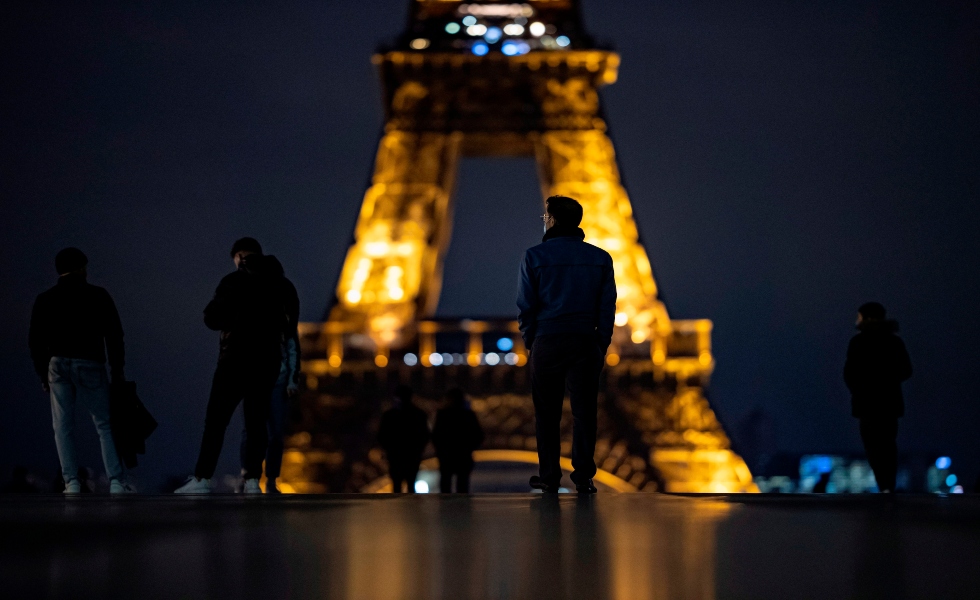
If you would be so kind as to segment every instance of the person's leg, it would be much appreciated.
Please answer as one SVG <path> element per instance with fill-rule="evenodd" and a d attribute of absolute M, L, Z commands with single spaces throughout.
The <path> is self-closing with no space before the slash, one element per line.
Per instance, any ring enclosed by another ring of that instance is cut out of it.
<path fill-rule="evenodd" d="M 284 441 L 285 425 L 289 414 L 290 400 L 286 392 L 289 377 L 289 373 L 281 373 L 272 392 L 270 401 L 269 416 L 267 420 L 268 444 L 266 455 L 265 472 L 267 477 L 270 481 L 278 478 L 280 474 L 284 448 Z"/>
<path fill-rule="evenodd" d="M 91 415 L 100 439 L 101 453 L 106 473 L 109 479 L 121 480 L 124 474 L 123 467 L 116 448 L 111 426 L 109 396 L 109 384 L 104 365 L 89 361 L 75 360 L 73 364 L 73 375 L 75 379 L 78 398 L 86 407 Z"/>
<path fill-rule="evenodd" d="M 896 417 L 882 420 L 881 429 L 881 458 L 880 458 L 883 482 L 879 484 L 880 490 L 884 484 L 884 488 L 894 492 L 895 490 L 897 474 L 897 439 L 898 421 Z"/>
<path fill-rule="evenodd" d="M 539 474 L 543 483 L 553 486 L 558 486 L 561 480 L 560 455 L 560 427 L 562 407 L 565 393 L 565 382 L 567 369 L 565 364 L 563 342 L 566 336 L 548 336 L 537 339 L 533 347 L 530 356 L 532 385 L 532 396 L 535 412 L 537 451 L 539 459 Z"/>
<path fill-rule="evenodd" d="M 407 485 L 407 493 L 412 494 L 416 494 L 415 485 L 420 467 L 420 461 L 419 461 L 407 466 L 405 474 Z"/>
<path fill-rule="evenodd" d="M 223 444 L 226 429 L 235 410 L 243 395 L 242 369 L 233 364 L 219 362 L 214 375 L 205 418 L 205 426 L 198 459 L 194 474 L 197 479 L 210 479 L 214 474 Z"/>
<path fill-rule="evenodd" d="M 571 478 L 576 485 L 584 485 L 596 474 L 594 458 L 597 432 L 597 399 L 600 375 L 603 362 L 603 358 L 597 344 L 588 336 L 578 340 L 574 347 L 576 351 L 571 367 L 568 371 L 568 383 L 573 421 L 572 463 L 574 469 Z"/>
<path fill-rule="evenodd" d="M 883 450 L 881 420 L 872 418 L 862 418 L 859 427 L 868 462 L 874 474 L 877 485 L 880 491 L 889 490 L 887 472 L 883 458 L 886 453 Z"/>
<path fill-rule="evenodd" d="M 75 387 L 71 377 L 69 359 L 55 358 L 49 362 L 48 381 L 50 392 L 54 437 L 65 483 L 73 479 L 77 479 L 78 471 L 73 432 L 74 426 Z"/>
<path fill-rule="evenodd" d="M 245 479 L 259 479 L 262 474 L 262 465 L 268 446 L 268 422 L 271 397 L 278 375 L 280 362 L 277 356 L 275 361 L 270 360 L 265 363 L 257 363 L 251 367 L 248 379 L 248 385 L 244 391 L 244 417 L 247 439 L 245 462 L 243 466 Z"/>
<path fill-rule="evenodd" d="M 452 465 L 440 458 L 439 462 L 440 466 L 440 493 L 447 494 L 452 492 L 452 486 L 453 470 Z M 460 484 L 457 481 L 457 490 Z"/>
<path fill-rule="evenodd" d="M 456 492 L 465 494 L 470 492 L 470 477 L 473 466 L 472 462 L 469 462 L 460 466 L 456 472 Z"/>

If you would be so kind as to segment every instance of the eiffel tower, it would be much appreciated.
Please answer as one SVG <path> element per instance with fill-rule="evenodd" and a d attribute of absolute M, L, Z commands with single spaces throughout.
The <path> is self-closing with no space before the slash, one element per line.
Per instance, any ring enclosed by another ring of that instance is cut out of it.
<path fill-rule="evenodd" d="M 418 392 L 420 405 L 432 411 L 447 388 L 459 385 L 468 393 L 488 435 L 477 461 L 535 462 L 534 426 L 526 354 L 514 320 L 442 320 L 434 318 L 442 283 L 443 263 L 451 236 L 454 180 L 459 159 L 465 156 L 531 156 L 537 161 L 542 197 L 565 194 L 583 204 L 586 241 L 607 250 L 614 260 L 618 295 L 615 336 L 607 358 L 600 403 L 597 483 L 619 491 L 736 492 L 756 490 L 747 466 L 735 452 L 705 397 L 705 388 L 714 365 L 708 320 L 672 320 L 659 296 L 647 252 L 641 244 L 628 195 L 622 184 L 597 90 L 616 81 L 620 58 L 615 52 L 597 47 L 584 30 L 577 0 L 478 1 L 410 0 L 408 29 L 391 45 L 380 49 L 373 59 L 382 80 L 386 118 L 371 179 L 325 322 L 301 324 L 307 389 L 295 413 L 284 459 L 282 487 L 299 492 L 377 491 L 385 487 L 383 452 L 375 445 L 376 425 L 394 384 L 407 382 Z M 570 439 L 570 414 L 563 421 L 565 456 Z"/>

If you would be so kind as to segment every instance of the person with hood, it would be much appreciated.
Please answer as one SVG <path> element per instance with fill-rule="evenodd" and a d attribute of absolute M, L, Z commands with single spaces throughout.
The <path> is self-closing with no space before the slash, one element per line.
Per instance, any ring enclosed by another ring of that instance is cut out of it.
<path fill-rule="evenodd" d="M 562 474 L 560 466 L 560 424 L 566 385 L 569 391 L 573 420 L 572 463 L 574 469 L 571 477 L 579 493 L 588 494 L 597 492 L 592 480 L 596 472 L 594 459 L 597 431 L 597 401 L 599 381 L 606 351 L 612 339 L 617 299 L 612 257 L 604 250 L 584 242 L 585 235 L 580 226 L 584 210 L 576 200 L 561 196 L 552 196 L 546 200 L 546 213 L 542 216 L 545 232 L 542 243 L 527 250 L 521 263 L 517 304 L 519 309 L 518 321 L 526 346 L 530 352 L 532 395 L 535 413 L 539 475 L 531 478 L 530 487 L 552 493 L 558 491 Z"/>
<path fill-rule="evenodd" d="M 204 311 L 205 326 L 220 333 L 220 350 L 206 411 L 204 431 L 198 459 L 193 476 L 175 492 L 181 494 L 207 494 L 213 490 L 211 480 L 217 465 L 229 421 L 239 403 L 243 403 L 245 426 L 248 438 L 244 461 L 245 493 L 261 493 L 259 482 L 267 444 L 266 425 L 272 391 L 280 371 L 283 340 L 289 326 L 281 273 L 270 267 L 271 260 L 262 254 L 261 246 L 255 239 L 246 237 L 238 240 L 232 246 L 231 255 L 237 269 L 222 279 L 213 298 Z"/>
<path fill-rule="evenodd" d="M 66 494 L 79 494 L 82 490 L 74 439 L 75 407 L 78 402 L 91 413 L 100 441 L 103 461 L 112 494 L 134 493 L 134 489 L 124 481 L 124 470 L 117 451 L 110 423 L 110 379 L 106 374 L 107 358 L 113 385 L 125 381 L 123 328 L 115 305 L 107 290 L 87 283 L 87 256 L 78 248 L 66 248 L 56 254 L 55 265 L 59 277 L 57 285 L 37 296 L 32 312 L 29 334 L 29 346 L 34 365 L 44 391 L 50 395 L 55 441 L 62 470 Z"/>
<path fill-rule="evenodd" d="M 407 488 L 407 492 L 411 494 L 415 493 L 414 485 L 419 471 L 422 455 L 429 440 L 429 432 L 426 413 L 413 403 L 413 389 L 404 385 L 399 385 L 394 392 L 396 404 L 382 415 L 378 435 L 379 442 L 386 455 L 389 465 L 389 472 L 393 487 L 393 493 L 402 493 L 403 483 Z"/>
<path fill-rule="evenodd" d="M 897 472 L 897 440 L 898 419 L 904 415 L 904 402 L 901 384 L 912 376 L 912 367 L 905 345 L 897 333 L 898 327 L 895 321 L 886 319 L 886 308 L 877 302 L 869 302 L 859 308 L 856 326 L 860 332 L 850 340 L 844 371 L 844 380 L 852 396 L 852 415 L 859 419 L 859 429 L 869 463 L 874 473 L 879 490 L 884 493 L 894 492 Z"/>
<path fill-rule="evenodd" d="M 469 407 L 464 394 L 459 388 L 453 388 L 447 394 L 449 405 L 438 411 L 432 433 L 432 439 L 440 467 L 440 493 L 451 493 L 453 477 L 456 477 L 456 492 L 468 494 L 470 477 L 474 464 L 472 454 L 484 441 L 484 433 L 475 412 Z"/>
<path fill-rule="evenodd" d="M 279 375 L 271 395 L 267 426 L 268 445 L 265 458 L 266 494 L 280 494 L 276 480 L 280 476 L 284 446 L 284 438 L 286 422 L 290 411 L 290 401 L 299 393 L 300 361 L 300 348 L 298 331 L 299 301 L 295 286 L 284 274 L 284 270 L 279 260 L 270 255 L 266 257 L 270 273 L 279 276 L 286 310 L 287 328 L 282 349 Z M 243 475 L 245 471 L 248 442 L 248 428 L 243 431 L 240 452 Z"/>

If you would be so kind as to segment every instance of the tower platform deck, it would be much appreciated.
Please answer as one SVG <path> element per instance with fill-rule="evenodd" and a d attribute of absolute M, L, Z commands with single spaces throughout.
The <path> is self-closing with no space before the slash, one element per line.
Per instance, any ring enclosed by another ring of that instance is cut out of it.
<path fill-rule="evenodd" d="M 5 598 L 316 598 L 320 599 L 469 598 L 970 598 L 980 589 L 980 496 L 688 496 L 608 493 L 595 496 L 520 494 L 457 496 L 340 495 L 263 497 L 217 496 L 196 499 L 144 496 L 116 500 L 106 497 L 0 496 L 0 590 Z"/>

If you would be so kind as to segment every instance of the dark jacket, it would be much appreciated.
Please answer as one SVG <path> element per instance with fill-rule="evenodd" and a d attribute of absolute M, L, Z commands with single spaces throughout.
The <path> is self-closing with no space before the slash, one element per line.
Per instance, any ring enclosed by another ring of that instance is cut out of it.
<path fill-rule="evenodd" d="M 419 463 L 429 439 L 429 432 L 426 413 L 413 404 L 409 403 L 391 408 L 383 414 L 379 428 L 378 439 L 387 456 L 389 462 L 404 463 Z"/>
<path fill-rule="evenodd" d="M 894 321 L 865 322 L 858 333 L 850 341 L 844 371 L 844 380 L 852 395 L 852 415 L 857 418 L 900 417 L 904 415 L 904 404 L 901 383 L 912 376 L 912 368 L 909 356 L 902 340 L 896 335 L 897 325 Z"/>
<path fill-rule="evenodd" d="M 518 321 L 526 346 L 531 349 L 536 336 L 561 333 L 594 333 L 602 348 L 607 348 L 612 338 L 616 306 L 616 291 L 612 259 L 607 252 L 584 242 L 584 233 L 580 228 L 562 229 L 556 225 L 547 232 L 542 243 L 527 250 L 521 263 L 517 304 L 519 309 Z"/>
<path fill-rule="evenodd" d="M 291 310 L 288 289 L 295 296 L 295 288 L 283 278 L 281 265 L 273 257 L 254 254 L 245 257 L 238 270 L 224 277 L 216 290 L 214 297 L 204 310 L 204 322 L 209 329 L 221 331 L 219 361 L 261 360 L 265 358 L 281 360 L 283 342 L 292 327 L 295 332 L 295 318 L 290 315 Z M 296 300 L 296 311 L 298 315 L 298 300 Z"/>
<path fill-rule="evenodd" d="M 301 371 L 301 351 L 298 330 L 298 325 L 300 305 L 297 291 L 294 285 L 284 274 L 284 270 L 280 262 L 273 255 L 266 256 L 269 272 L 280 277 L 281 292 L 286 314 L 286 329 L 283 335 L 284 341 L 282 351 L 282 359 L 288 371 L 288 381 L 294 384 L 299 383 Z M 289 345 L 291 339 L 293 346 Z"/>
<path fill-rule="evenodd" d="M 432 433 L 432 440 L 441 466 L 470 463 L 472 459 L 472 452 L 480 447 L 484 439 L 484 432 L 474 411 L 464 405 L 446 407 L 438 411 Z"/>
<path fill-rule="evenodd" d="M 32 312 L 29 335 L 29 345 L 35 369 L 42 381 L 47 381 L 48 363 L 52 357 L 86 359 L 105 364 L 107 356 L 114 380 L 123 373 L 124 361 L 123 331 L 117 310 L 111 297 L 105 289 L 87 283 L 84 275 L 71 274 L 61 276 L 57 284 L 37 297 Z"/>

